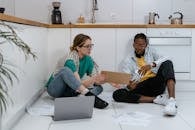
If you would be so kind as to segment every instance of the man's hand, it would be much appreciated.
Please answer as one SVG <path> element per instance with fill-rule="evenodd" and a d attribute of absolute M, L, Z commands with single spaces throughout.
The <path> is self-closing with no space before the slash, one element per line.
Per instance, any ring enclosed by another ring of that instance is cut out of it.
<path fill-rule="evenodd" d="M 137 81 L 129 81 L 129 85 L 128 83 L 127 88 L 131 90 L 135 89 L 138 83 Z"/>
<path fill-rule="evenodd" d="M 144 76 L 148 70 L 149 71 L 151 69 L 151 65 L 145 65 L 141 67 L 138 71 L 138 73 L 142 76 Z"/>

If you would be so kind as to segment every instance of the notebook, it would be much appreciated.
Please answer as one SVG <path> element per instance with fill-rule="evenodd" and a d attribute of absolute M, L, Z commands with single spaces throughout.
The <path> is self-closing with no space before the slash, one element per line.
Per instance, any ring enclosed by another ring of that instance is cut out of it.
<path fill-rule="evenodd" d="M 94 104 L 95 98 L 94 96 L 81 96 L 77 97 L 70 97 L 56 98 L 54 102 L 54 120 L 57 121 L 64 120 L 81 119 L 86 118 L 90 118 L 92 117 Z"/>

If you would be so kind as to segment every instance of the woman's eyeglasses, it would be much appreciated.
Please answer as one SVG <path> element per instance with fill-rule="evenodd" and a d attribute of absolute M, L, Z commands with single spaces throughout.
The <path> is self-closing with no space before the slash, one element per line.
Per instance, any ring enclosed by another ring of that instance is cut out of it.
<path fill-rule="evenodd" d="M 82 47 L 89 49 L 93 48 L 94 44 L 91 44 L 87 45 L 83 45 Z"/>

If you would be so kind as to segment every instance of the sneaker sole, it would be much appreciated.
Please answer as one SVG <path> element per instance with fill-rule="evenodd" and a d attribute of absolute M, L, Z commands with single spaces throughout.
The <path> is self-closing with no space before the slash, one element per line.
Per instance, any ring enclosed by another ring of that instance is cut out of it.
<path fill-rule="evenodd" d="M 176 112 L 168 112 L 164 111 L 164 115 L 167 116 L 174 116 L 178 113 Z"/>

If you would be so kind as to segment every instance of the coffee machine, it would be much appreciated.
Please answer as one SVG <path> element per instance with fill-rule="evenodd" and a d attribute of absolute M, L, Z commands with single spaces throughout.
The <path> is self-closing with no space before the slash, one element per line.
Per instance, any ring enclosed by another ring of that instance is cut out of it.
<path fill-rule="evenodd" d="M 61 10 L 60 12 L 59 8 L 61 3 L 59 2 L 52 2 L 53 8 L 54 8 L 52 12 L 51 18 L 52 22 L 52 24 L 62 24 Z"/>

